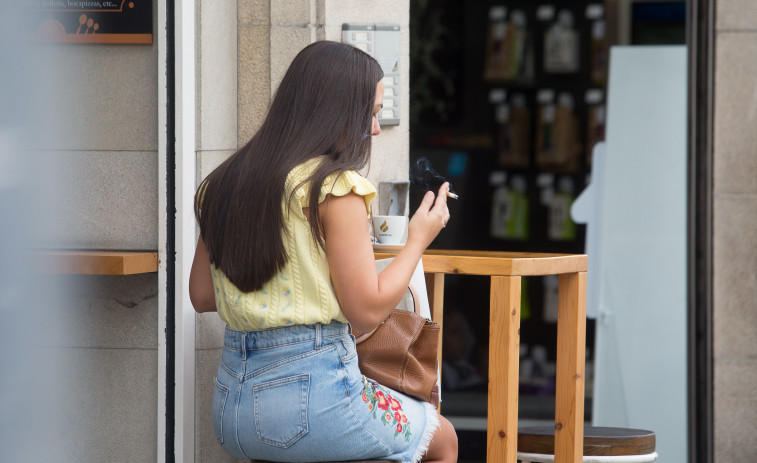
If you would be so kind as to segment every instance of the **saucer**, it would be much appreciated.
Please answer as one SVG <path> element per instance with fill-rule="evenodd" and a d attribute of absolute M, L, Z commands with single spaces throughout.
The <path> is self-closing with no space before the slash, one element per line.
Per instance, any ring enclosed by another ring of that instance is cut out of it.
<path fill-rule="evenodd" d="M 374 251 L 383 252 L 388 252 L 399 251 L 403 249 L 405 245 L 404 244 L 394 245 L 382 244 L 378 243 L 374 243 L 373 246 Z"/>

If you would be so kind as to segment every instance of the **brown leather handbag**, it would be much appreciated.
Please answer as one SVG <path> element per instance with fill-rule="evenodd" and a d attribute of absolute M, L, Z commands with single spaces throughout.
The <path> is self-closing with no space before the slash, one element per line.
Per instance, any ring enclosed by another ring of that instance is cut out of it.
<path fill-rule="evenodd" d="M 438 368 L 437 350 L 440 331 L 438 324 L 421 316 L 417 293 L 410 286 L 404 298 L 383 322 L 371 333 L 352 332 L 356 337 L 356 346 L 360 370 L 366 376 L 390 388 L 438 406 L 439 400 L 439 393 L 437 384 Z"/>

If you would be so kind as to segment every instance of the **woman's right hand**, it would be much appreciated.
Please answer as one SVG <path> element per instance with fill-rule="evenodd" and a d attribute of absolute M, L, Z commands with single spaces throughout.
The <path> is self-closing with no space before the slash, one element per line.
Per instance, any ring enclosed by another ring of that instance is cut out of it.
<path fill-rule="evenodd" d="M 439 189 L 436 197 L 432 191 L 427 191 L 419 207 L 412 217 L 409 222 L 407 244 L 416 243 L 424 249 L 428 247 L 444 226 L 445 227 L 450 217 L 449 211 L 447 205 L 447 193 L 449 190 L 449 183 L 445 182 Z"/>

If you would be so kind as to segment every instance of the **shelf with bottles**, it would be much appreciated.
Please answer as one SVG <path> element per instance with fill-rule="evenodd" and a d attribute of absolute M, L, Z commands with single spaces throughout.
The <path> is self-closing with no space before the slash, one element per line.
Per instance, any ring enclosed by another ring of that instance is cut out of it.
<path fill-rule="evenodd" d="M 492 2 L 489 7 L 486 45 L 482 81 L 488 90 L 487 99 L 492 108 L 493 129 L 497 164 L 500 168 L 569 174 L 587 173 L 590 168 L 590 149 L 604 137 L 604 119 L 603 98 L 607 72 L 607 44 L 605 38 L 604 5 L 595 1 L 576 1 L 567 6 L 524 1 Z"/>
<path fill-rule="evenodd" d="M 542 199 L 552 191 L 552 200 L 575 196 L 583 189 L 590 171 L 590 149 L 604 137 L 604 86 L 607 60 L 604 36 L 604 5 L 596 0 L 582 0 L 550 4 L 528 0 L 470 2 L 458 7 L 460 25 L 451 29 L 459 32 L 460 55 L 450 63 L 460 63 L 461 77 L 456 90 L 457 111 L 449 115 L 451 123 L 439 123 L 429 111 L 411 129 L 411 159 L 429 155 L 433 165 L 443 171 L 449 153 L 463 152 L 469 161 L 465 176 L 450 178 L 455 188 L 463 187 L 463 196 L 453 206 L 457 221 L 466 230 L 448 230 L 434 242 L 434 247 L 559 252 L 584 252 L 584 229 L 555 219 L 559 212 L 569 218 L 569 206 L 561 208 Z M 524 214 L 516 209 L 504 213 L 495 196 L 517 197 L 519 193 L 511 181 L 524 184 L 528 210 L 521 221 L 503 220 L 502 216 L 514 212 Z M 502 192 L 502 186 L 488 183 L 493 172 L 503 172 L 507 177 L 507 193 Z M 572 193 L 564 193 L 560 186 L 572 183 Z M 550 187 L 542 185 L 543 178 L 549 178 Z M 560 50 L 556 42 L 569 46 Z"/>
<path fill-rule="evenodd" d="M 585 227 L 574 223 L 570 215 L 570 208 L 575 198 L 587 182 L 587 177 L 583 175 L 552 174 L 543 172 L 535 173 L 495 170 L 490 173 L 489 182 L 491 195 L 488 227 L 489 241 L 496 243 L 498 248 L 505 246 L 509 249 L 524 247 L 547 252 L 582 252 L 585 235 Z"/>
<path fill-rule="evenodd" d="M 524 152 L 535 146 L 535 134 L 529 132 L 530 128 L 536 128 L 537 94 L 544 90 L 553 90 L 556 99 L 566 91 L 576 102 L 575 112 L 581 128 L 585 127 L 582 99 L 583 93 L 591 89 L 605 89 L 607 57 L 603 21 L 604 8 L 601 2 L 580 0 L 557 6 L 524 0 L 470 2 L 455 8 L 459 24 L 443 28 L 450 35 L 437 37 L 441 42 L 435 52 L 444 57 L 443 68 L 429 66 L 426 58 L 412 68 L 414 82 L 425 83 L 432 77 L 447 76 L 447 80 L 430 86 L 419 84 L 427 92 L 434 88 L 440 95 L 435 98 L 414 98 L 411 102 L 416 114 L 411 132 L 411 146 L 425 148 L 485 149 L 513 141 L 515 152 L 503 153 L 504 167 L 523 168 L 532 166 L 532 161 L 526 163 Z M 487 109 L 491 91 L 506 94 L 506 100 L 496 106 L 496 115 Z M 569 50 L 546 46 L 548 39 L 571 37 Z M 516 121 L 511 132 L 502 132 L 496 118 Z M 573 17 L 573 27 L 566 31 L 564 25 L 570 22 Z M 582 129 L 579 141 L 584 139 Z"/>
<path fill-rule="evenodd" d="M 504 84 L 525 87 L 559 84 L 568 85 L 590 85 L 602 87 L 606 84 L 608 53 L 604 15 L 604 6 L 601 2 L 580 0 L 559 5 L 521 0 L 490 2 L 486 16 L 486 34 L 483 77 L 485 83 Z"/>
<path fill-rule="evenodd" d="M 582 100 L 575 97 L 576 92 L 566 91 L 557 92 L 553 89 L 541 89 L 535 92 L 533 97 L 523 92 L 517 91 L 508 93 L 505 89 L 495 88 L 490 91 L 489 98 L 495 123 L 494 135 L 496 164 L 503 169 L 526 169 L 535 168 L 539 171 L 561 173 L 582 173 L 590 169 L 591 149 L 596 143 L 604 139 L 605 118 L 604 105 L 604 92 L 600 89 L 587 89 Z"/>

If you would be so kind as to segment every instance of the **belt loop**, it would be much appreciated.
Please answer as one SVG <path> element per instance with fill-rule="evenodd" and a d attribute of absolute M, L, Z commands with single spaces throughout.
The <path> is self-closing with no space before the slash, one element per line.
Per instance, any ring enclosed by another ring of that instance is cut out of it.
<path fill-rule="evenodd" d="M 321 323 L 316 323 L 315 326 L 315 349 L 319 349 L 321 347 L 322 343 L 322 327 Z"/>
<path fill-rule="evenodd" d="M 246 343 L 247 333 L 242 333 L 241 336 L 241 340 L 242 360 L 246 362 L 247 354 L 247 348 Z"/>

